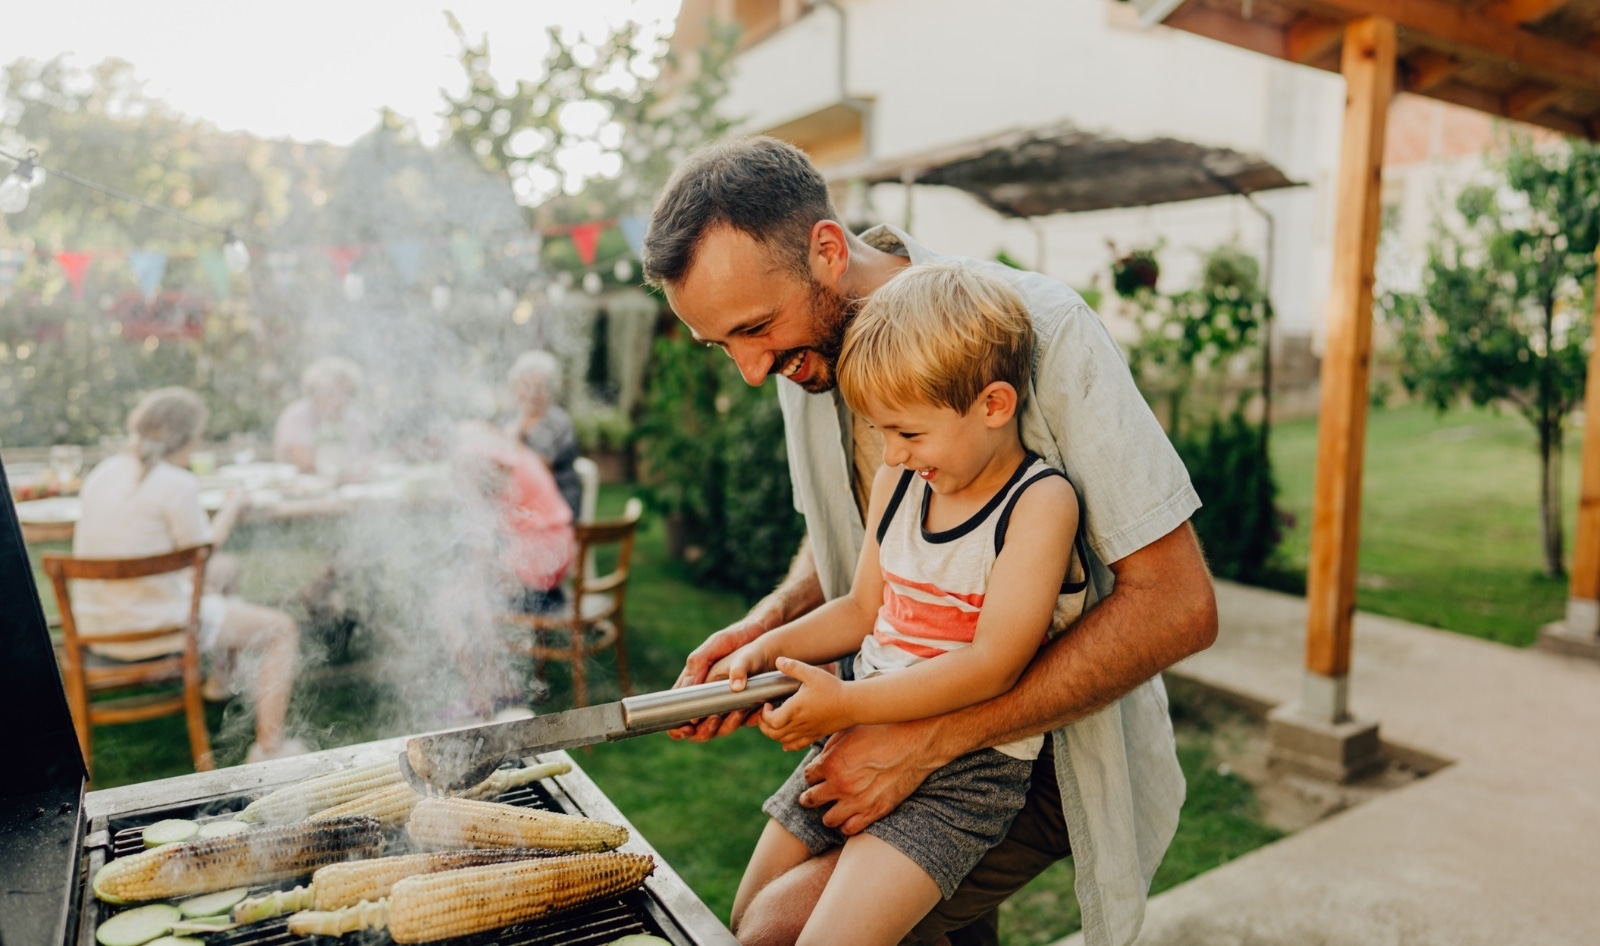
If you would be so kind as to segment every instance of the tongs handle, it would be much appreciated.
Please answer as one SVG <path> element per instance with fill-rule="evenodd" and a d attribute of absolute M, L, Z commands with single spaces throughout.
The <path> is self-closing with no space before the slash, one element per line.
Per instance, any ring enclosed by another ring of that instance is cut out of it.
<path fill-rule="evenodd" d="M 743 690 L 734 693 L 726 679 L 692 686 L 629 697 L 622 700 L 625 721 L 629 735 L 662 731 L 708 716 L 754 707 L 792 695 L 801 685 L 797 679 L 775 671 L 749 677 Z"/>

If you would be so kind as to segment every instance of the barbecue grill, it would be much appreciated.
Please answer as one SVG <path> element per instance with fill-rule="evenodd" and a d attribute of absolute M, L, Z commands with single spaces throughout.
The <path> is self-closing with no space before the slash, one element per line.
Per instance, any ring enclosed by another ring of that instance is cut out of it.
<path fill-rule="evenodd" d="M 405 737 L 279 760 L 86 793 L 86 773 L 13 504 L 0 502 L 0 669 L 0 795 L 0 946 L 93 946 L 96 926 L 114 910 L 88 894 L 86 880 L 107 861 L 142 849 L 142 827 L 168 817 L 203 821 L 229 816 L 266 791 L 311 776 L 396 757 L 405 748 Z M 598 946 L 630 933 L 652 933 L 680 946 L 733 946 L 732 935 L 575 763 L 571 772 L 505 793 L 498 800 L 511 804 L 584 815 L 629 827 L 630 841 L 622 850 L 654 856 L 657 868 L 643 889 L 539 920 L 447 942 L 457 946 Z M 275 946 L 311 942 L 289 934 L 282 918 L 205 937 L 210 946 Z M 380 932 L 317 941 L 377 946 L 391 942 Z M 524 760 L 524 764 L 571 759 L 562 751 Z M 9 486 L 0 468 L 0 487 L 9 498 Z M 400 839 L 391 839 L 385 853 L 395 853 Z"/>

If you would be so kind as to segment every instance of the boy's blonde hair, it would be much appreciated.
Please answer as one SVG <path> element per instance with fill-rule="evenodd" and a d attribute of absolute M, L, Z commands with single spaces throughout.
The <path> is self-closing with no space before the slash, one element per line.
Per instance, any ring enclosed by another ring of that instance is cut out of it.
<path fill-rule="evenodd" d="M 1031 376 L 1034 336 L 1031 319 L 1021 296 L 1005 280 L 957 264 L 930 263 L 910 267 L 871 294 L 846 332 L 836 368 L 839 391 L 852 410 L 862 414 L 870 403 L 900 407 L 922 403 L 948 407 L 965 415 L 988 385 L 1001 380 L 1016 389 L 1020 404 L 1026 397 Z"/>

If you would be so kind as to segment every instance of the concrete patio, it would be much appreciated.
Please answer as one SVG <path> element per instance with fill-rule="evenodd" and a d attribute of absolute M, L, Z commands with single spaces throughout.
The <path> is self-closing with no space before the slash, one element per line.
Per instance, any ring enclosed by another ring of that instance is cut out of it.
<path fill-rule="evenodd" d="M 1357 615 L 1350 701 L 1357 716 L 1379 721 L 1385 745 L 1449 762 L 1430 776 L 1341 813 L 1159 895 L 1150 902 L 1140 946 L 1253 946 L 1284 943 L 1299 946 L 1451 946 L 1600 944 L 1600 908 L 1595 907 L 1600 865 L 1600 662 L 1502 646 L 1381 616 Z M 1257 706 L 1290 703 L 1299 695 L 1307 605 L 1302 598 L 1218 582 L 1221 632 L 1216 646 L 1174 668 L 1173 674 Z M 1057 946 L 1078 946 L 1082 937 L 1073 935 Z"/>

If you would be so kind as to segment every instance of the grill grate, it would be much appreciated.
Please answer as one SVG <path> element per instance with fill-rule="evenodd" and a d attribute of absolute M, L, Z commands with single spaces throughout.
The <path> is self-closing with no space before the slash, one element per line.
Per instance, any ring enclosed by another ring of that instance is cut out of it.
<path fill-rule="evenodd" d="M 668 936 L 652 918 L 648 896 L 640 890 L 621 897 L 602 900 L 540 920 L 446 941 L 453 946 L 602 946 L 621 936 L 638 933 Z M 336 940 L 319 937 L 307 939 L 289 934 L 285 916 L 235 930 L 205 936 L 208 946 L 285 946 L 310 942 L 354 946 L 387 946 L 393 942 L 385 933 L 377 932 L 349 935 Z M 185 817 L 201 822 L 228 817 L 247 800 L 241 797 L 159 812 L 146 812 L 133 819 L 115 819 L 113 826 L 111 859 L 143 851 L 142 830 L 147 825 L 164 818 Z M 500 794 L 496 802 L 557 812 L 566 810 L 541 782 Z M 384 854 L 408 853 L 404 834 L 388 836 Z M 96 900 L 87 919 L 97 924 L 115 912 Z M 292 882 L 252 888 L 252 895 L 293 886 Z"/>

